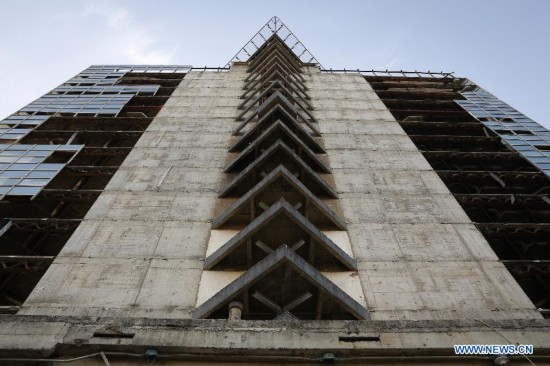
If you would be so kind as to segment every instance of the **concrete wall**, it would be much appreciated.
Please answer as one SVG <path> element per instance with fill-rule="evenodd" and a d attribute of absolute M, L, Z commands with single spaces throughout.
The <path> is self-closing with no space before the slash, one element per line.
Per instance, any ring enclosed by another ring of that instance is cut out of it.
<path fill-rule="evenodd" d="M 230 72 L 189 72 L 138 142 L 34 291 L 23 306 L 20 314 L 139 317 L 172 318 L 190 318 L 195 305 L 210 228 L 210 223 L 215 214 L 216 197 L 226 178 L 221 171 L 226 162 L 231 130 L 237 125 L 234 120 L 241 91 L 243 75 L 242 70 L 237 69 Z"/>
<path fill-rule="evenodd" d="M 188 74 L 147 130 L 22 308 L 20 314 L 174 318 L 190 318 L 194 308 L 235 278 L 240 273 L 202 273 L 203 261 L 210 241 L 209 253 L 219 245 L 221 232 L 210 235 L 210 221 L 234 200 L 217 198 L 217 194 L 230 177 L 221 170 L 234 157 L 226 151 L 235 138 L 230 133 L 239 123 L 234 120 L 245 73 L 243 67 L 235 67 L 229 72 L 192 72 Z M 336 187 L 340 199 L 327 203 L 348 222 L 348 233 L 335 242 L 349 253 L 348 236 L 353 256 L 359 263 L 359 277 L 350 272 L 326 276 L 342 284 L 350 295 L 368 308 L 376 320 L 402 319 L 511 318 L 540 318 L 539 314 L 441 181 L 365 80 L 360 75 L 320 73 L 312 67 L 306 76 L 314 111 L 333 175 L 325 177 Z"/>
<path fill-rule="evenodd" d="M 359 274 L 372 319 L 383 320 L 393 319 L 520 318 L 540 318 L 539 314 L 517 283 L 502 264 L 498 262 L 496 255 L 439 178 L 363 77 L 357 74 L 332 74 L 312 71 L 307 82 L 315 109 L 314 115 L 318 120 L 346 221 L 354 255 L 359 265 Z"/>
<path fill-rule="evenodd" d="M 217 199 L 217 194 L 229 178 L 221 169 L 232 158 L 226 151 L 235 138 L 229 134 L 239 123 L 235 121 L 244 72 L 237 66 L 230 73 L 190 72 L 163 108 L 24 305 L 18 315 L 0 317 L 0 355 L 80 355 L 101 350 L 140 352 L 154 346 L 166 354 L 190 352 L 239 355 L 253 354 L 318 356 L 324 351 L 333 351 L 342 356 L 419 354 L 452 356 L 452 344 L 502 344 L 502 334 L 514 343 L 534 344 L 537 355 L 550 354 L 548 322 L 544 321 L 432 169 L 362 77 L 351 74 L 326 74 L 313 69 L 305 76 L 333 175 L 328 179 L 339 194 L 339 200 L 326 202 L 348 222 L 348 233 L 335 240 L 353 254 L 359 265 L 359 274 L 344 272 L 334 282 L 351 285 L 344 289 L 366 304 L 374 321 L 342 322 L 263 322 L 189 321 L 195 306 L 224 283 L 236 275 L 201 271 L 209 240 L 214 245 L 221 240 L 219 231 L 211 237 L 211 220 L 233 201 Z M 115 328 L 126 334 L 136 334 L 131 338 L 97 338 L 93 333 L 106 327 Z M 348 336 L 379 336 L 379 341 L 350 342 L 341 339 Z M 139 359 L 129 359 L 129 364 L 145 362 Z M 96 361 L 82 361 L 90 366 Z"/>

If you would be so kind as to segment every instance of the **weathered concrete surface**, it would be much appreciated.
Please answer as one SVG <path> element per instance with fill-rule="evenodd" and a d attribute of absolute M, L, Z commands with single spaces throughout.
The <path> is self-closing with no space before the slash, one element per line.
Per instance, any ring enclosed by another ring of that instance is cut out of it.
<path fill-rule="evenodd" d="M 306 80 L 315 109 L 313 113 L 317 120 L 333 173 L 353 251 L 359 265 L 359 274 L 372 319 L 446 319 L 469 318 L 497 319 L 514 318 L 541 318 L 533 305 L 493 252 L 488 244 L 436 174 L 362 76 L 355 74 L 331 74 L 312 71 Z"/>
<path fill-rule="evenodd" d="M 496 344 L 509 343 L 501 337 L 506 337 L 511 343 L 532 344 L 535 350 L 534 359 L 537 365 L 548 364 L 548 360 L 538 362 L 537 357 L 550 355 L 550 334 L 546 320 L 488 320 L 481 322 L 476 320 L 412 321 L 358 321 L 354 322 L 318 321 L 294 322 L 272 321 L 245 321 L 229 322 L 222 320 L 169 320 L 137 318 L 129 319 L 54 317 L 11 316 L 0 318 L 0 332 L 3 346 L 0 352 L 0 359 L 7 356 L 33 357 L 50 355 L 54 349 L 65 357 L 84 355 L 102 350 L 143 354 L 147 348 L 155 347 L 162 355 L 179 354 L 196 354 L 199 360 L 210 359 L 221 362 L 236 356 L 243 362 L 253 355 L 276 356 L 296 356 L 317 358 L 324 352 L 334 352 L 338 357 L 385 356 L 440 356 L 439 363 L 447 356 L 454 356 L 452 344 Z M 97 333 L 105 332 L 105 328 L 130 337 L 99 337 Z M 345 337 L 372 337 L 370 341 L 347 341 Z M 29 339 L 40 339 L 53 338 L 49 345 L 45 342 L 30 343 Z M 130 357 L 128 361 L 139 364 L 144 361 Z M 491 360 L 481 364 L 490 364 Z"/>
<path fill-rule="evenodd" d="M 196 305 L 198 307 L 245 272 L 236 272 L 208 270 L 202 273 Z M 361 286 L 360 279 L 356 272 L 336 272 L 334 273 L 322 272 L 323 275 L 334 283 L 362 306 L 366 307 L 365 297 Z M 206 256 L 211 255 L 241 230 L 225 229 L 223 230 L 212 230 L 206 251 Z M 341 248 L 345 253 L 353 257 L 353 254 L 347 233 L 343 231 L 326 232 L 337 246 Z M 337 215 L 341 213 L 339 202 L 336 200 L 328 200 L 327 205 L 333 209 Z M 217 199 L 218 212 L 220 206 L 224 207 L 228 207 L 229 203 L 233 203 L 234 199 Z M 323 174 L 321 178 L 334 187 L 334 182 L 330 174 Z M 236 159 L 240 152 L 236 153 L 228 153 L 226 161 L 228 163 Z M 323 163 L 327 164 L 328 158 L 326 154 L 315 155 L 315 159 L 320 159 Z M 241 118 L 245 120 L 254 113 L 254 109 L 252 108 Z M 253 121 L 245 127 L 244 131 L 252 128 Z M 233 176 L 227 174 L 229 181 Z M 360 109 L 360 103 L 356 103 Z M 242 85 L 246 84 L 243 79 Z"/>
<path fill-rule="evenodd" d="M 453 344 L 500 344 L 509 342 L 534 345 L 536 355 L 550 355 L 550 326 L 538 313 L 432 169 L 362 77 L 351 74 L 322 74 L 312 69 L 307 82 L 333 176 L 323 175 L 339 194 L 339 202 L 327 201 L 328 206 L 347 221 L 348 233 L 331 233 L 336 243 L 352 253 L 359 265 L 358 277 L 346 272 L 332 278 L 370 310 L 373 321 L 234 322 L 187 319 L 198 304 L 240 273 L 203 272 L 202 266 L 208 243 L 210 252 L 224 240 L 223 234 L 211 231 L 210 220 L 234 201 L 217 199 L 217 194 L 231 176 L 221 171 L 228 161 L 227 149 L 237 139 L 229 134 L 239 124 L 234 121 L 242 85 L 243 69 L 236 67 L 229 73 L 189 73 L 134 149 L 18 314 L 0 317 L 0 356 L 82 355 L 103 350 L 143 354 L 147 348 L 158 348 L 162 354 L 191 353 L 200 354 L 187 364 L 199 364 L 203 360 L 246 360 L 249 355 L 306 357 L 312 359 L 329 350 L 340 357 L 422 355 L 453 356 Z M 135 336 L 104 338 L 93 335 L 107 327 Z M 374 336 L 374 341 L 345 341 L 345 336 Z M 117 364 L 143 363 L 143 359 L 117 359 Z M 103 365 L 99 358 L 80 362 L 84 365 Z M 162 360 L 162 364 L 179 364 L 174 359 Z M 472 364 L 489 365 L 493 360 L 483 360 Z M 272 359 L 292 365 L 293 360 Z M 516 358 L 514 364 L 526 361 Z"/>
<path fill-rule="evenodd" d="M 143 135 L 49 270 L 21 309 L 20 314 L 134 317 L 171 318 L 190 318 L 195 305 L 217 195 L 226 178 L 222 172 L 231 138 L 230 131 L 237 125 L 234 120 L 241 90 L 243 74 L 236 69 L 229 73 L 192 72 L 188 74 Z"/>
<path fill-rule="evenodd" d="M 197 307 L 201 305 L 211 297 L 235 280 L 245 272 L 243 271 L 203 271 L 196 304 Z M 359 278 L 355 272 L 343 271 L 345 272 L 322 272 L 320 273 L 339 287 L 351 297 L 360 304 L 365 307 L 367 306 Z"/>

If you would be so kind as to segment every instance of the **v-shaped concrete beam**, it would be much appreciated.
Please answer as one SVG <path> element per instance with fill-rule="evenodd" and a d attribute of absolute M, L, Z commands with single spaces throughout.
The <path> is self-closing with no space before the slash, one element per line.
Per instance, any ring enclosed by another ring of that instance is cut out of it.
<path fill-rule="evenodd" d="M 242 189 L 246 192 L 256 185 L 257 181 L 255 178 L 266 168 L 266 163 L 272 156 L 278 160 L 277 166 L 282 164 L 289 169 L 294 165 L 300 170 L 300 179 L 304 185 L 318 196 L 326 196 L 332 198 L 337 198 L 336 192 L 313 171 L 304 161 L 283 142 L 278 141 L 265 151 L 245 169 L 231 182 L 223 189 L 219 196 L 222 197 L 228 197 L 237 187 Z M 246 184 L 246 179 L 252 179 L 251 183 Z M 267 175 L 273 168 L 263 172 Z"/>
<path fill-rule="evenodd" d="M 319 132 L 308 119 L 303 116 L 299 111 L 300 110 L 310 117 L 313 122 L 314 119 L 310 112 L 298 103 L 296 103 L 297 107 L 286 98 L 283 94 L 278 91 L 276 91 L 265 101 L 240 125 L 234 130 L 233 134 L 236 135 L 256 116 L 260 118 L 266 114 L 273 106 L 277 104 L 286 109 L 289 114 L 294 115 L 305 123 L 312 131 L 316 136 L 320 136 Z M 236 120 L 242 120 L 243 113 L 242 112 Z M 291 96 L 288 97 L 295 102 L 297 101 Z"/>
<path fill-rule="evenodd" d="M 267 189 L 275 182 L 279 179 L 283 179 L 296 191 L 300 193 L 306 202 L 306 210 L 315 209 L 320 215 L 324 217 L 324 221 L 330 223 L 338 230 L 345 230 L 346 226 L 344 222 L 318 198 L 291 173 L 284 166 L 280 165 L 260 181 L 260 182 L 214 220 L 212 225 L 215 230 L 222 226 L 235 215 L 245 208 L 250 206 L 250 203 L 261 193 Z M 320 222 L 316 222 L 311 219 L 311 215 L 307 215 L 308 211 L 306 211 L 306 215 L 310 217 L 310 221 L 315 225 L 320 226 Z M 254 214 L 247 223 L 249 223 L 256 218 Z"/>
<path fill-rule="evenodd" d="M 249 164 L 264 151 L 277 141 L 282 141 L 300 156 L 313 170 L 325 173 L 331 172 L 327 165 L 314 153 L 291 131 L 284 125 L 278 121 L 278 122 L 269 128 L 260 136 L 255 140 L 244 150 L 225 168 L 225 172 L 232 172 L 240 170 Z"/>
<path fill-rule="evenodd" d="M 261 99 L 266 97 L 270 92 L 281 91 L 287 95 L 291 96 L 291 100 L 301 104 L 301 109 L 313 110 L 313 108 L 309 102 L 299 94 L 296 90 L 292 85 L 288 84 L 287 83 L 288 87 L 284 85 L 282 81 L 276 80 L 266 80 L 260 87 L 238 106 L 238 109 L 245 109 L 245 112 L 244 112 L 236 118 L 239 119 L 243 115 L 255 105 L 258 104 Z M 247 108 L 246 104 L 250 102 L 252 100 L 253 100 Z M 261 91 L 259 95 L 255 95 L 260 91 Z"/>
<path fill-rule="evenodd" d="M 242 296 L 251 287 L 252 287 L 278 268 L 284 266 L 299 275 L 300 278 L 312 285 L 320 292 L 324 294 L 323 298 L 336 302 L 341 308 L 352 317 L 361 320 L 370 320 L 370 316 L 367 310 L 336 285 L 324 276 L 287 246 L 283 245 L 256 264 L 238 278 L 197 308 L 193 316 L 194 319 L 202 319 L 207 318 L 217 310 L 227 305 L 232 301 Z"/>
<path fill-rule="evenodd" d="M 273 65 L 277 65 L 283 69 L 288 73 L 293 75 L 302 82 L 306 82 L 304 76 L 298 71 L 286 62 L 283 55 L 281 55 L 278 51 L 274 53 L 273 57 L 266 61 L 259 69 L 245 77 L 244 81 L 247 82 L 258 79 L 269 70 L 270 70 Z"/>
<path fill-rule="evenodd" d="M 280 56 L 289 66 L 293 68 L 295 72 L 300 73 L 301 71 L 301 63 L 292 52 L 277 35 L 273 35 L 266 43 L 264 48 L 260 49 L 255 58 L 249 61 L 248 72 L 253 72 L 264 65 L 267 62 L 275 55 Z"/>
<path fill-rule="evenodd" d="M 266 84 L 274 81 L 278 81 L 287 85 L 287 88 L 296 95 L 302 98 L 307 105 L 309 110 L 313 108 L 308 101 L 311 99 L 307 93 L 307 88 L 298 80 L 292 77 L 291 74 L 283 74 L 277 67 L 272 67 L 268 73 L 257 79 L 250 82 L 243 90 L 247 90 L 239 97 L 242 99 L 246 99 L 238 108 L 242 109 L 249 99 L 260 91 L 265 89 Z"/>
<path fill-rule="evenodd" d="M 279 105 L 275 105 L 271 110 L 261 117 L 256 125 L 248 131 L 230 148 L 229 152 L 234 152 L 242 150 L 268 129 L 270 125 L 279 123 L 283 124 L 291 130 L 315 153 L 326 153 L 326 152 L 317 141 L 309 133 L 305 131 L 293 116 L 284 108 Z"/>
<path fill-rule="evenodd" d="M 242 89 L 246 90 L 253 87 L 259 82 L 272 80 L 276 77 L 272 76 L 277 72 L 286 79 L 293 83 L 301 92 L 305 94 L 309 90 L 305 84 L 298 78 L 297 74 L 290 72 L 283 66 L 277 63 L 273 63 L 268 70 L 258 77 L 252 79 L 246 82 Z"/>
<path fill-rule="evenodd" d="M 328 267 L 333 267 L 334 261 L 338 262 L 343 267 L 349 270 L 357 270 L 355 261 L 291 205 L 285 199 L 280 199 L 254 220 L 216 251 L 206 258 L 204 268 L 208 270 L 212 269 L 226 258 L 231 256 L 238 248 L 246 245 L 248 240 L 263 228 L 267 227 L 279 217 L 284 215 L 307 235 L 310 242 L 327 251 L 330 255 L 328 262 L 323 266 Z M 236 262 L 242 262 L 241 269 L 247 267 L 246 260 L 240 261 Z M 281 245 L 289 243 L 277 243 L 275 249 Z M 285 230 L 291 230 L 290 226 Z M 276 241 L 275 237 L 270 240 Z M 316 259 L 320 256 L 316 254 Z"/>

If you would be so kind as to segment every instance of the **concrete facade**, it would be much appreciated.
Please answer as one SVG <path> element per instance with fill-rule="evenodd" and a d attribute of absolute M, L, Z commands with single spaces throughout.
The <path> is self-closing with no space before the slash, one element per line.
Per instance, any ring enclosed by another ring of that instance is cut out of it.
<path fill-rule="evenodd" d="M 87 215 L 76 233 L 72 237 L 26 303 L 20 314 L 62 314 L 78 316 L 150 317 L 164 319 L 189 319 L 194 309 L 212 218 L 220 208 L 214 206 L 225 177 L 221 171 L 227 160 L 226 156 L 244 71 L 232 72 L 192 72 L 188 74 L 143 135 Z"/>
<path fill-rule="evenodd" d="M 359 265 L 359 276 L 373 319 L 382 320 L 414 319 L 419 320 L 468 318 L 493 319 L 528 318 L 539 319 L 540 315 L 481 235 L 437 175 L 363 77 L 358 74 L 332 74 L 312 71 L 307 82 L 315 108 L 314 114 L 318 121 L 348 228 L 352 248 Z"/>
<path fill-rule="evenodd" d="M 236 65 L 228 72 L 189 72 L 146 131 L 17 315 L 2 318 L 0 348 L 20 352 L 29 338 L 33 340 L 32 354 L 49 355 L 57 348 L 76 355 L 75 344 L 81 351 L 120 350 L 139 353 L 152 346 L 166 353 L 197 353 L 211 359 L 216 351 L 230 359 L 237 353 L 246 355 L 287 356 L 286 363 L 311 361 L 326 350 L 346 357 L 376 355 L 382 357 L 407 354 L 451 356 L 453 344 L 507 343 L 500 332 L 513 342 L 533 345 L 547 355 L 550 351 L 550 338 L 547 324 L 405 132 L 361 75 L 321 73 L 314 67 L 306 68 L 305 77 L 318 127 L 332 175 L 323 175 L 339 196 L 324 202 L 347 222 L 347 232 L 325 233 L 358 263 L 358 272 L 323 273 L 370 312 L 372 321 L 332 322 L 239 321 L 234 324 L 219 320 L 191 320 L 194 309 L 238 276 L 239 272 L 203 271 L 204 258 L 237 232 L 229 230 L 211 230 L 211 221 L 236 199 L 218 199 L 218 194 L 231 177 L 222 170 L 237 155 L 226 152 L 237 139 L 232 136 L 246 68 Z M 108 326 L 133 337 L 95 338 L 94 333 Z M 102 364 L 100 358 L 82 361 L 82 365 Z M 349 341 L 344 337 L 352 335 L 372 340 Z M 475 364 L 486 364 L 487 359 L 479 358 Z M 296 361 L 289 356 L 306 357 Z"/>

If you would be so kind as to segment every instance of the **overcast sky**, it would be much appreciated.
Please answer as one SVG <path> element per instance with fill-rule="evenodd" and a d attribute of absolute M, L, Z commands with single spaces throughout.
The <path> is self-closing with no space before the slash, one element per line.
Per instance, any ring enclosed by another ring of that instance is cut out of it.
<path fill-rule="evenodd" d="M 92 64 L 190 64 L 196 66 L 222 66 L 274 15 L 278 16 L 326 68 L 343 68 L 454 71 L 455 75 L 467 77 L 541 124 L 550 127 L 550 76 L 546 69 L 550 64 L 550 0 L 507 0 L 344 1 L 238 1 L 152 1 L 0 0 L 2 19 L 0 28 L 0 118 L 6 117 Z"/>

